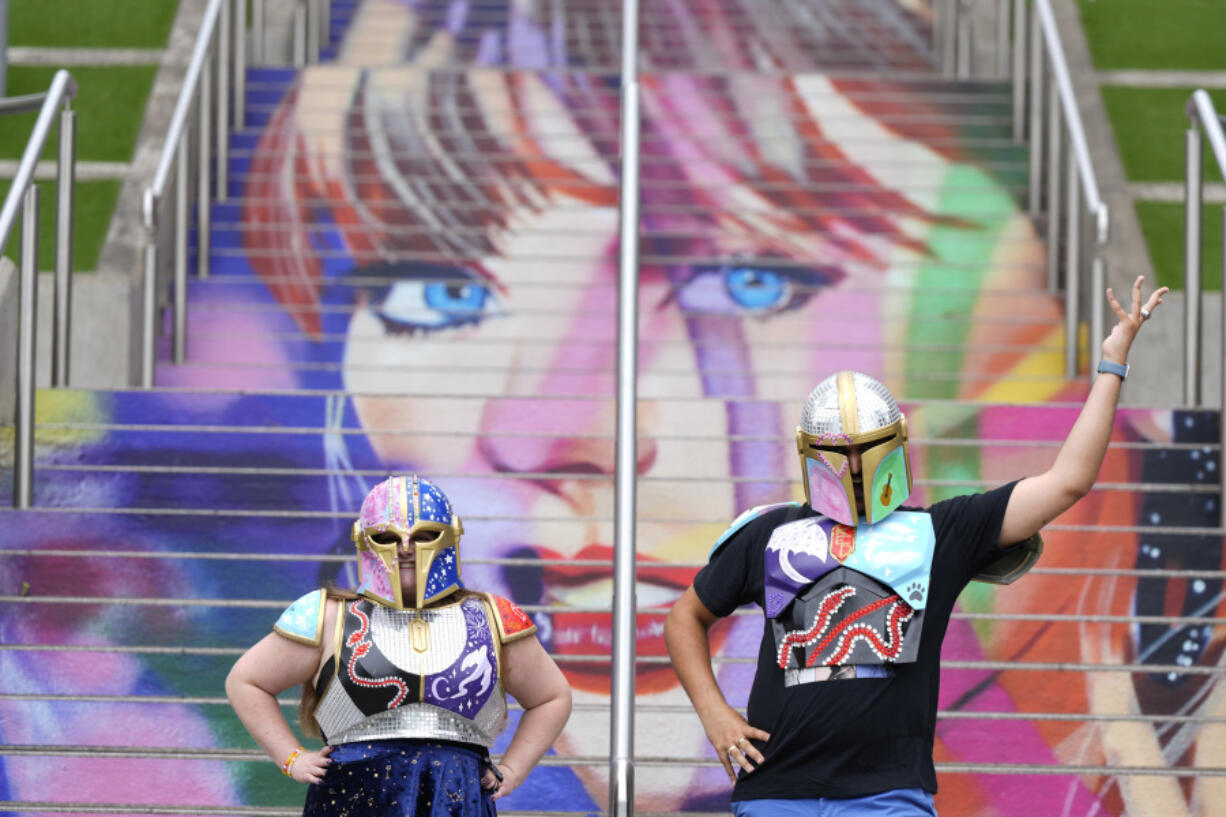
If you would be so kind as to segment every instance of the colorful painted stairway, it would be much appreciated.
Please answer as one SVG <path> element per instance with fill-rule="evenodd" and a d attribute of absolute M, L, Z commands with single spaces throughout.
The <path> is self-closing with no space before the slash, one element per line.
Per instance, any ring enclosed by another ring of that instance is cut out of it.
<path fill-rule="evenodd" d="M 40 391 L 34 511 L 0 511 L 0 814 L 295 814 L 303 795 L 256 751 L 224 702 L 221 680 L 240 651 L 266 633 L 282 606 L 320 582 L 353 583 L 347 531 L 364 490 L 389 473 L 416 469 L 443 485 L 465 520 L 464 579 L 522 603 L 576 690 L 575 716 L 553 753 L 501 809 L 507 814 L 594 813 L 606 809 L 612 525 L 618 77 L 616 4 L 411 3 L 366 1 L 334 15 L 334 62 L 297 72 L 259 68 L 248 76 L 251 129 L 233 135 L 230 201 L 214 209 L 210 278 L 190 282 L 186 365 L 161 364 L 151 392 Z M 650 2 L 645 4 L 643 230 L 640 354 L 636 807 L 643 814 L 727 813 L 728 785 L 664 657 L 661 618 L 729 520 L 747 506 L 797 496 L 793 432 L 804 395 L 827 372 L 851 366 L 883 378 L 905 402 L 912 432 L 917 502 L 985 488 L 1045 468 L 1073 420 L 1084 385 L 1063 381 L 1059 304 L 1045 292 L 1042 248 L 1019 205 L 1026 157 L 1010 140 L 1005 86 L 944 81 L 931 69 L 926 22 L 890 2 Z M 1128 409 L 1095 492 L 1049 527 L 1042 566 L 1010 589 L 971 586 L 949 630 L 938 733 L 942 815 L 1208 814 L 1221 770 L 1222 566 L 1216 412 Z M 714 632 L 715 666 L 732 703 L 743 707 L 761 627 L 756 611 L 743 610 Z"/>

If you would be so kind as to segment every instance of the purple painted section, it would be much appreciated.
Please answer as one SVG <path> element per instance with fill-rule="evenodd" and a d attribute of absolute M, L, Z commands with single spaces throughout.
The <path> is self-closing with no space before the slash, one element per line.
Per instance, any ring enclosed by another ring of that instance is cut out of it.
<path fill-rule="evenodd" d="M 832 570 L 840 566 L 840 562 L 831 555 L 829 549 L 829 536 L 836 522 L 829 519 L 811 518 L 797 521 L 776 529 L 765 551 L 765 577 L 766 617 L 775 618 L 805 588 Z"/>
<path fill-rule="evenodd" d="M 498 680 L 498 666 L 493 637 L 481 600 L 470 598 L 461 603 L 467 631 L 467 641 L 461 654 L 449 668 L 428 677 L 425 693 L 426 702 L 470 718 L 489 700 Z"/>

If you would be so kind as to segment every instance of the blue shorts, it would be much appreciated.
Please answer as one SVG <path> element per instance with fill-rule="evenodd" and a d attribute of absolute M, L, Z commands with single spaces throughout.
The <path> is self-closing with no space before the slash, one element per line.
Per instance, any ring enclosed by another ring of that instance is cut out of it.
<path fill-rule="evenodd" d="M 893 790 L 869 796 L 852 798 L 785 799 L 758 799 L 731 802 L 734 817 L 937 817 L 932 795 L 919 787 Z"/>

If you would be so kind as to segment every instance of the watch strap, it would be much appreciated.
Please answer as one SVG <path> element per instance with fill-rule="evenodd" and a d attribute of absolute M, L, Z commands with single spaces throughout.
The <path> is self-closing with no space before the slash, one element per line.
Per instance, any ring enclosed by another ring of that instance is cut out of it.
<path fill-rule="evenodd" d="M 1097 371 L 1101 373 L 1108 373 L 1118 375 L 1122 380 L 1126 380 L 1128 373 L 1130 369 L 1130 365 L 1117 363 L 1103 359 L 1098 363 Z"/>

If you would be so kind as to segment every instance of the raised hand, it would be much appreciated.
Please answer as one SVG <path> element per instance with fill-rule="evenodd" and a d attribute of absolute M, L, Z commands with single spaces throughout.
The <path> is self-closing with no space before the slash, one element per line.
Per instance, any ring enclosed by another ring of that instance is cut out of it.
<path fill-rule="evenodd" d="M 1130 347 L 1141 326 L 1152 314 L 1159 304 L 1163 303 L 1163 296 L 1169 291 L 1169 287 L 1162 287 L 1151 294 L 1143 307 L 1141 303 L 1143 276 L 1138 276 L 1132 287 L 1132 299 L 1130 309 L 1126 312 L 1115 297 L 1111 289 L 1107 289 L 1106 294 L 1109 304 L 1119 320 L 1101 346 L 1103 359 L 1120 364 L 1126 364 Z"/>

